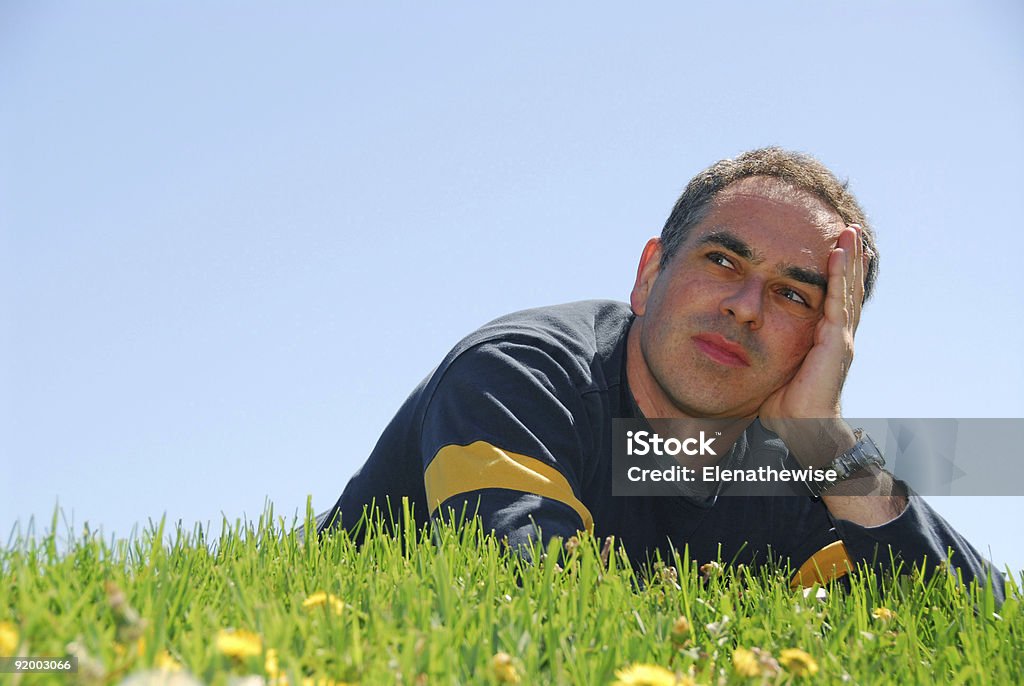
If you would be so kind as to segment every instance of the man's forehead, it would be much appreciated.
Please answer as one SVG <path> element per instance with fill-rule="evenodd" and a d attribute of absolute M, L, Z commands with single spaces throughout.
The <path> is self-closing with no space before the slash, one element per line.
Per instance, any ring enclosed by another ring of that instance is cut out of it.
<path fill-rule="evenodd" d="M 783 209 L 798 207 L 804 211 L 805 216 L 819 228 L 827 238 L 836 239 L 845 226 L 845 222 L 836 210 L 815 194 L 776 177 L 764 176 L 753 176 L 741 179 L 727 186 L 717 194 L 711 206 L 713 208 L 732 198 L 747 198 L 764 201 Z"/>

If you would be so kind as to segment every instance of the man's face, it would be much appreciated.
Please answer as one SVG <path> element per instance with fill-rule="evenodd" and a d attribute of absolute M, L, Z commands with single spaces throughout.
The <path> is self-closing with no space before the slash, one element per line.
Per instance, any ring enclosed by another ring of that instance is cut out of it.
<path fill-rule="evenodd" d="M 732 184 L 718 195 L 703 221 L 693 228 L 682 246 L 664 268 L 659 267 L 660 244 L 653 240 L 645 250 L 632 295 L 641 360 L 630 362 L 630 382 L 641 408 L 662 417 L 754 417 L 765 398 L 792 379 L 812 345 L 823 310 L 828 257 L 845 225 L 838 214 L 815 197 L 768 177 L 753 177 Z"/>

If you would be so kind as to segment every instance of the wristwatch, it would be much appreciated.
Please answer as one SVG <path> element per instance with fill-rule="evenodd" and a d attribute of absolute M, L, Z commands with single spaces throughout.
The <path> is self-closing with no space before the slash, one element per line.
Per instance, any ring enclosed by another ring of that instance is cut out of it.
<path fill-rule="evenodd" d="M 849 478 L 856 472 L 873 465 L 884 468 L 885 462 L 883 454 L 867 433 L 858 428 L 854 432 L 857 441 L 853 447 L 838 456 L 830 463 L 821 469 L 826 472 L 832 469 L 837 475 L 836 481 L 806 481 L 807 485 L 813 497 L 818 498 L 836 485 Z"/>

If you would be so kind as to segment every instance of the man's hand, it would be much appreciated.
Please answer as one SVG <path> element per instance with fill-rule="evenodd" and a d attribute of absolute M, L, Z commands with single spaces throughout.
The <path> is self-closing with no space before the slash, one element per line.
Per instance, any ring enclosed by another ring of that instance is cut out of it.
<path fill-rule="evenodd" d="M 841 413 L 841 392 L 853 359 L 853 343 L 863 304 L 866 263 L 859 225 L 852 225 L 842 231 L 828 260 L 827 291 L 822 319 L 818 322 L 812 347 L 791 381 L 767 398 L 759 410 L 759 418 L 764 426 L 780 436 L 797 459 L 805 466 L 823 467 L 854 446 L 857 439 Z M 873 469 L 861 476 L 835 485 L 823 499 L 834 516 L 866 526 L 876 526 L 890 521 L 904 510 L 907 502 L 902 490 L 885 470 Z"/>
<path fill-rule="evenodd" d="M 793 378 L 765 400 L 759 411 L 759 418 L 766 427 L 781 435 L 785 429 L 777 420 L 799 418 L 826 419 L 841 419 L 840 401 L 842 389 L 853 358 L 854 335 L 859 322 L 864 296 L 865 261 L 859 225 L 851 225 L 840 233 L 835 247 L 830 254 L 827 266 L 827 290 L 822 317 L 816 327 L 813 345 Z"/>

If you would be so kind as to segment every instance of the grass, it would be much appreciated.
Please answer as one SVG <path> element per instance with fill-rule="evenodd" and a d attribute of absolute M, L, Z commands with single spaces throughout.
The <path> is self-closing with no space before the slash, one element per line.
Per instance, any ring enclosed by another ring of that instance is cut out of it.
<path fill-rule="evenodd" d="M 475 527 L 436 527 L 431 533 L 408 528 L 402 538 L 372 532 L 360 549 L 344 534 L 303 542 L 270 509 L 256 522 L 229 526 L 214 540 L 201 530 L 166 532 L 162 523 L 132 539 L 105 541 L 89 530 L 59 541 L 55 526 L 41 538 L 16 536 L 0 552 L 0 655 L 5 640 L 23 655 L 62 656 L 70 650 L 80 658 L 79 674 L 0 674 L 0 682 L 22 685 L 58 683 L 113 684 L 175 668 L 210 686 L 232 683 L 493 684 L 605 684 L 644 676 L 636 665 L 654 665 L 642 683 L 754 684 L 761 683 L 1018 683 L 1024 673 L 1024 616 L 1021 611 L 1021 578 L 1010 579 L 1006 603 L 998 609 L 987 588 L 965 588 L 945 574 L 927 580 L 915 573 L 890 581 L 859 574 L 848 590 L 829 589 L 822 598 L 789 589 L 787 570 L 697 566 L 684 555 L 639 574 L 620 553 L 587 536 L 565 548 L 557 538 L 530 563 Z"/>

